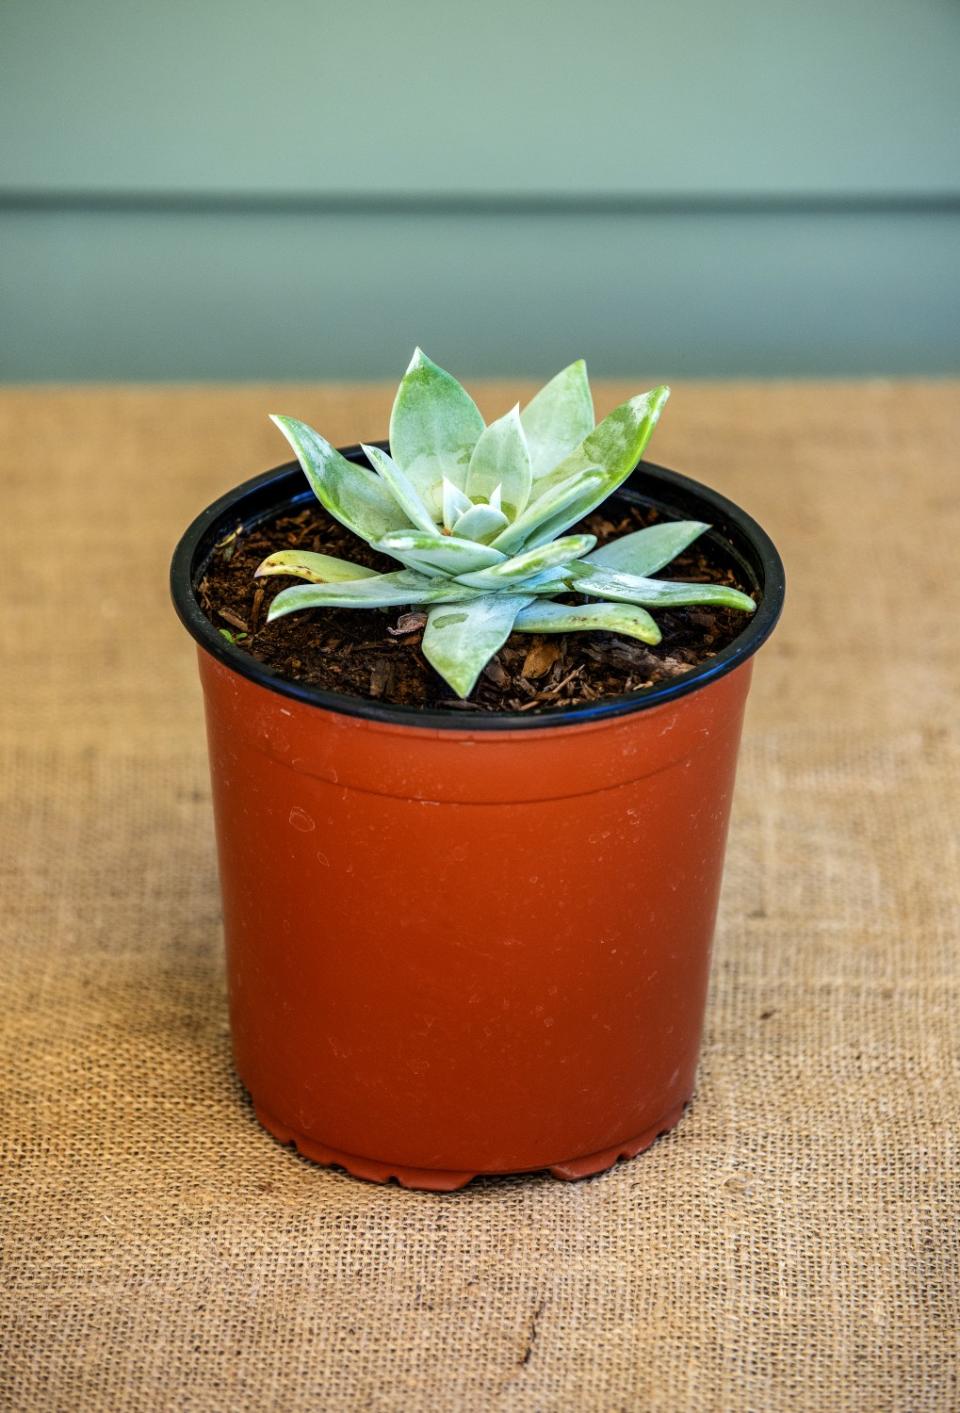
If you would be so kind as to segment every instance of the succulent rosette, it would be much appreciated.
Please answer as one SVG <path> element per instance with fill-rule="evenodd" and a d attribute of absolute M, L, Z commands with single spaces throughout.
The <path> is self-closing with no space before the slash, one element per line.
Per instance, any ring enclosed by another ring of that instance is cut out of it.
<path fill-rule="evenodd" d="M 364 445 L 369 468 L 349 461 L 307 424 L 284 415 L 272 418 L 294 449 L 314 494 L 332 517 L 401 567 L 385 574 L 327 554 L 282 550 L 261 563 L 257 575 L 288 575 L 308 582 L 280 591 L 269 608 L 269 622 L 289 613 L 328 606 L 370 608 L 423 606 L 428 614 L 421 647 L 426 658 L 460 698 L 468 698 L 482 669 L 514 631 L 549 634 L 601 629 L 656 644 L 662 637 L 650 609 L 709 604 L 753 612 L 753 599 L 727 585 L 678 582 L 652 578 L 710 526 L 698 521 L 664 521 L 598 547 L 595 535 L 565 533 L 620 487 L 639 461 L 670 393 L 664 385 L 631 398 L 596 424 L 585 364 L 581 359 L 560 372 L 521 410 L 517 405 L 488 426 L 462 384 L 417 350 L 399 386 L 390 420 L 389 451 Z M 573 604 L 556 601 L 574 594 L 588 600 Z"/>

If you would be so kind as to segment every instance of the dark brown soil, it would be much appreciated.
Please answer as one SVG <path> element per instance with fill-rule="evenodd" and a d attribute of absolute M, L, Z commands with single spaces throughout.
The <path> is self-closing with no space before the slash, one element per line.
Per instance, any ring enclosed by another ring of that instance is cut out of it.
<path fill-rule="evenodd" d="M 199 587 L 200 602 L 212 622 L 241 648 L 285 678 L 343 694 L 430 709 L 516 711 L 562 709 L 645 688 L 680 676 L 716 654 L 747 627 L 748 617 L 734 610 L 702 607 L 653 612 L 664 638 L 655 648 L 612 633 L 591 632 L 543 636 L 515 633 L 484 670 L 468 702 L 460 702 L 419 651 L 425 616 L 416 610 L 323 608 L 289 615 L 268 626 L 265 615 L 275 594 L 297 581 L 287 578 L 253 579 L 254 570 L 266 556 L 281 549 L 300 548 L 332 554 L 385 571 L 398 568 L 337 523 L 317 504 L 228 539 L 218 547 Z M 676 558 L 663 577 L 692 581 L 725 583 L 751 591 L 719 549 L 704 540 Z M 601 508 L 574 529 L 593 532 L 601 543 L 661 519 L 655 510 L 621 501 Z"/>

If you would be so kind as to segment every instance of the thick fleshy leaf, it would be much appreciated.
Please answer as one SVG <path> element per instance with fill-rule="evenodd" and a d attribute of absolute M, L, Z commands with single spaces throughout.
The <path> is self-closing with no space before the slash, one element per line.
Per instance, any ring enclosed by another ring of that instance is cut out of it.
<path fill-rule="evenodd" d="M 565 564 L 558 567 L 548 569 L 523 581 L 522 587 L 523 593 L 549 598 L 559 594 L 567 594 L 571 592 L 569 566 Z"/>
<path fill-rule="evenodd" d="M 564 566 L 588 552 L 597 541 L 594 535 L 581 535 L 563 538 L 537 549 L 525 551 L 490 568 L 458 575 L 459 582 L 478 588 L 494 591 L 503 590 L 558 566 Z"/>
<path fill-rule="evenodd" d="M 477 541 L 481 543 L 488 543 L 509 524 L 508 517 L 500 510 L 489 504 L 480 504 L 469 507 L 453 526 L 453 533 L 458 537 Z"/>
<path fill-rule="evenodd" d="M 444 476 L 441 487 L 442 521 L 444 528 L 448 531 L 452 531 L 456 521 L 472 507 L 472 503 L 467 495 L 448 478 Z"/>
<path fill-rule="evenodd" d="M 672 521 L 657 524 L 636 531 L 609 542 L 587 556 L 587 562 L 610 569 L 640 576 L 652 575 L 668 564 L 705 531 L 711 527 L 707 523 L 691 521 Z"/>
<path fill-rule="evenodd" d="M 604 476 L 597 468 L 583 473 L 575 473 L 566 481 L 545 491 L 511 524 L 492 542 L 494 547 L 508 554 L 516 553 L 527 545 L 534 547 L 555 536 L 544 533 L 544 528 L 569 515 L 561 529 L 576 522 L 584 512 L 578 510 L 581 504 L 594 504 L 603 497 Z M 568 515 L 573 506 L 573 513 Z"/>
<path fill-rule="evenodd" d="M 527 538 L 527 547 L 534 547 L 554 537 L 594 509 L 616 490 L 631 473 L 647 443 L 670 391 L 663 387 L 629 400 L 606 417 L 577 450 L 554 471 L 537 483 L 537 489 L 544 487 L 546 496 L 552 487 L 567 484 L 567 481 L 555 479 L 566 469 L 567 478 L 576 477 L 578 464 L 595 462 L 602 470 L 602 483 L 594 495 L 586 495 L 571 503 L 569 511 L 543 520 L 535 532 Z M 533 500 L 529 509 L 536 512 L 540 498 Z"/>
<path fill-rule="evenodd" d="M 587 437 L 547 475 L 537 482 L 536 494 L 557 485 L 590 466 L 598 466 L 607 478 L 609 496 L 627 478 L 642 455 L 670 394 L 670 387 L 656 387 L 650 391 L 628 399 L 597 424 Z"/>
<path fill-rule="evenodd" d="M 496 490 L 500 487 L 500 504 L 508 519 L 513 520 L 523 511 L 529 499 L 531 484 L 531 460 L 518 406 L 485 428 L 475 446 L 469 464 L 465 489 L 471 499 L 485 498 L 488 502 Z"/>
<path fill-rule="evenodd" d="M 504 560 L 506 556 L 493 548 L 469 540 L 437 533 L 431 535 L 418 531 L 398 531 L 390 534 L 374 544 L 374 548 L 390 555 L 417 570 L 452 575 L 491 566 Z"/>
<path fill-rule="evenodd" d="M 284 435 L 296 454 L 313 492 L 332 516 L 363 539 L 370 541 L 407 524 L 407 517 L 378 476 L 366 467 L 349 462 L 312 428 L 297 419 L 273 414 L 271 419 Z"/>
<path fill-rule="evenodd" d="M 376 576 L 377 571 L 339 558 L 321 553 L 298 550 L 287 550 L 274 553 L 262 562 L 255 572 L 254 577 L 260 577 L 276 575 L 300 578 L 315 583 L 328 583 L 363 579 Z"/>
<path fill-rule="evenodd" d="M 421 646 L 423 654 L 436 670 L 461 698 L 466 698 L 472 690 L 482 669 L 509 637 L 517 614 L 532 601 L 525 595 L 497 594 L 480 596 L 472 601 L 430 610 Z"/>
<path fill-rule="evenodd" d="M 555 633 L 594 630 L 608 631 L 632 637 L 649 644 L 659 644 L 662 636 L 657 624 L 646 610 L 634 604 L 603 602 L 572 606 L 548 601 L 533 604 L 520 612 L 514 625 L 517 630 L 532 633 Z"/>
<path fill-rule="evenodd" d="M 749 596 L 734 588 L 724 585 L 661 580 L 622 573 L 585 562 L 575 562 L 566 567 L 569 586 L 577 592 L 612 600 L 639 604 L 648 607 L 675 607 L 699 605 L 715 605 L 752 613 L 757 606 Z"/>
<path fill-rule="evenodd" d="M 276 596 L 269 609 L 266 621 L 270 622 L 291 612 L 321 607 L 342 607 L 364 609 L 445 602 L 458 602 L 482 597 L 479 593 L 448 579 L 433 579 L 405 569 L 352 582 L 298 585 L 284 590 Z"/>
<path fill-rule="evenodd" d="M 530 448 L 532 476 L 535 480 L 550 472 L 588 436 L 594 427 L 594 409 L 585 363 L 581 358 L 561 371 L 537 393 L 521 414 L 521 420 Z"/>
<path fill-rule="evenodd" d="M 467 470 L 472 452 L 484 428 L 483 418 L 470 396 L 457 380 L 429 360 L 418 347 L 399 386 L 391 414 L 389 435 L 391 454 L 413 483 L 432 516 L 439 521 L 441 514 L 441 483 L 444 475 L 465 490 Z"/>
<path fill-rule="evenodd" d="M 581 485 L 580 495 L 568 502 L 564 508 L 545 519 L 527 539 L 527 547 L 533 549 L 548 544 L 595 509 L 599 502 L 596 490 L 589 484 Z M 600 492 L 601 501 L 604 493 Z"/>
<path fill-rule="evenodd" d="M 400 507 L 410 524 L 431 533 L 435 532 L 437 527 L 415 487 L 391 456 L 380 448 L 363 444 L 362 449 Z"/>

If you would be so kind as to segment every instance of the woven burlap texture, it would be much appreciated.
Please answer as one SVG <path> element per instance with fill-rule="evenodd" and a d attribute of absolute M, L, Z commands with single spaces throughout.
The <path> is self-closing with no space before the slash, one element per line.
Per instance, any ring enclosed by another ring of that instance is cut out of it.
<path fill-rule="evenodd" d="M 791 595 L 782 626 L 760 656 L 744 741 L 698 1092 L 681 1126 L 642 1157 L 578 1185 L 535 1177 L 480 1181 L 450 1197 L 376 1187 L 310 1164 L 265 1135 L 230 1068 L 212 826 L 194 652 L 167 604 L 167 554 L 189 518 L 216 494 L 286 455 L 265 413 L 297 412 L 343 443 L 384 434 L 390 392 L 377 388 L 4 391 L 0 398 L 5 517 L 2 704 L 3 1283 L 0 1298 L 0 1401 L 22 1410 L 457 1410 L 947 1410 L 960 1407 L 957 1354 L 960 1085 L 958 1081 L 958 629 L 954 599 L 960 394 L 956 385 L 681 386 L 656 438 L 656 458 L 708 481 L 750 508 L 781 543 Z M 503 410 L 521 389 L 489 388 L 485 410 Z M 605 407 L 638 385 L 602 389 Z"/>

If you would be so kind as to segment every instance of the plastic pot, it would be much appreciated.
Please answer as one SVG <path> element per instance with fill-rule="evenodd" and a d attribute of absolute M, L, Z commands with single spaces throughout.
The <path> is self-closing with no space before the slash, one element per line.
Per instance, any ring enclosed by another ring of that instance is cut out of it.
<path fill-rule="evenodd" d="M 639 1152 L 676 1123 L 693 1091 L 740 731 L 754 653 L 776 623 L 783 597 L 783 565 L 765 532 L 731 502 L 677 474 L 642 462 L 620 494 L 654 504 L 670 515 L 707 520 L 762 598 L 740 636 L 707 664 L 671 684 L 560 713 L 423 712 L 324 692 L 283 680 L 228 642 L 205 617 L 194 593 L 215 543 L 239 524 L 249 527 L 311 497 L 297 465 L 283 466 L 230 492 L 198 517 L 175 550 L 171 580 L 176 608 L 196 641 L 206 709 L 225 927 L 232 1034 L 237 1069 L 265 1128 L 309 1157 L 370 1179 L 435 1190 L 458 1188 L 477 1175 L 547 1169 L 560 1178 L 579 1178 Z"/>

